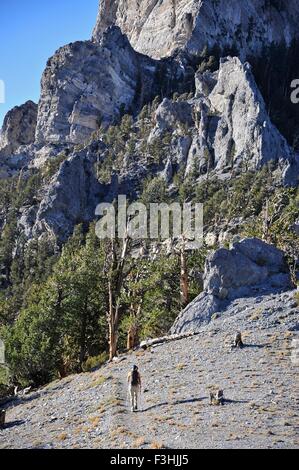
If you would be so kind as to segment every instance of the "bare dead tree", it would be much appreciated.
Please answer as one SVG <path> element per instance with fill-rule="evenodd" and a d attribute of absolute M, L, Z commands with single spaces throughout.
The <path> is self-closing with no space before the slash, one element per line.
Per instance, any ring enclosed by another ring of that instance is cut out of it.
<path fill-rule="evenodd" d="M 110 245 L 111 250 L 108 256 L 108 266 L 107 270 L 108 278 L 108 298 L 109 306 L 107 314 L 107 318 L 109 333 L 109 359 L 111 360 L 117 355 L 118 335 L 120 317 L 121 297 L 121 293 L 125 277 L 126 277 L 125 268 L 125 264 L 129 249 L 129 237 L 127 233 L 122 242 L 122 246 L 120 254 L 118 254 L 115 240 L 111 240 Z"/>
<path fill-rule="evenodd" d="M 180 264 L 181 272 L 180 276 L 181 298 L 181 302 L 183 307 L 187 306 L 189 302 L 189 280 L 187 262 L 186 250 L 185 241 L 184 242 L 180 248 Z"/>
<path fill-rule="evenodd" d="M 137 307 L 134 303 L 131 306 L 131 320 L 132 320 L 127 333 L 127 350 L 132 350 L 139 345 L 139 320 L 141 312 L 142 306 L 142 301 L 141 299 Z"/>
<path fill-rule="evenodd" d="M 183 308 L 188 305 L 189 301 L 189 291 L 190 293 L 189 282 L 188 268 L 187 257 L 187 246 L 186 237 L 182 236 L 178 241 L 171 239 L 167 241 L 167 255 L 175 254 L 179 256 L 180 260 L 180 281 L 181 299 L 181 303 Z"/>

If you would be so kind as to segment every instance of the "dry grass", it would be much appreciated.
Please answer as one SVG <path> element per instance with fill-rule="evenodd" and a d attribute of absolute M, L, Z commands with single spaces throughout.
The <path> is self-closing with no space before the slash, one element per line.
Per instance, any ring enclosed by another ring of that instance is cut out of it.
<path fill-rule="evenodd" d="M 61 434 L 57 436 L 57 440 L 62 441 L 64 441 L 68 439 L 68 437 L 67 433 L 61 433 Z"/>
<path fill-rule="evenodd" d="M 263 312 L 262 309 L 256 309 L 251 315 L 249 319 L 252 321 L 258 321 L 261 317 Z"/>
<path fill-rule="evenodd" d="M 165 449 L 165 445 L 161 442 L 160 442 L 155 441 L 151 443 L 150 448 L 153 449 Z"/>
<path fill-rule="evenodd" d="M 169 421 L 172 419 L 170 416 L 168 416 L 158 415 L 160 416 L 156 416 L 155 415 L 154 420 L 158 422 L 163 422 L 161 423 Z"/>
<path fill-rule="evenodd" d="M 38 440 L 36 440 L 32 442 L 32 448 L 35 449 L 41 447 L 43 445 L 42 441 Z M 5 447 L 0 447 L 3 448 Z"/>
<path fill-rule="evenodd" d="M 102 385 L 107 381 L 111 379 L 111 376 L 107 377 L 106 376 L 100 375 L 97 374 L 93 379 L 93 380 L 90 385 L 85 388 L 93 388 L 98 387 Z"/>
<path fill-rule="evenodd" d="M 114 406 L 122 406 L 122 401 L 119 399 L 115 397 L 111 397 L 111 398 L 106 399 L 102 406 L 107 406 L 105 407 Z"/>
<path fill-rule="evenodd" d="M 76 435 L 78 435 L 84 433 L 88 433 L 90 432 L 90 428 L 88 426 L 84 425 L 83 426 L 79 426 L 73 430 L 73 434 Z"/>
<path fill-rule="evenodd" d="M 92 425 L 92 426 L 96 428 L 96 426 L 97 428 L 99 424 L 101 419 L 99 416 L 93 416 L 95 417 L 91 417 L 90 416 L 89 421 Z"/>
<path fill-rule="evenodd" d="M 146 446 L 146 440 L 142 437 L 137 438 L 134 442 L 133 441 L 132 447 L 138 449 L 144 446 L 145 444 Z"/>
<path fill-rule="evenodd" d="M 123 426 L 119 426 L 114 430 L 110 432 L 110 436 L 113 438 L 115 438 L 121 435 L 130 435 L 131 433 Z"/>
<path fill-rule="evenodd" d="M 141 349 L 139 350 L 135 353 L 135 356 L 140 357 L 140 356 L 144 356 L 146 352 L 147 351 L 145 351 Z"/>

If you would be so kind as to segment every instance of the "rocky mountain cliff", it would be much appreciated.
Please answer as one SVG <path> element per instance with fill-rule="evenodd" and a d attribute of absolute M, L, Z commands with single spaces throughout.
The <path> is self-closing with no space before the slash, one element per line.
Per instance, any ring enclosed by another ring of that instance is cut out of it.
<path fill-rule="evenodd" d="M 243 59 L 251 55 L 259 54 L 273 43 L 290 45 L 293 39 L 298 37 L 299 4 L 296 0 L 283 1 L 279 0 L 230 0 L 165 0 L 101 0 L 97 22 L 93 35 L 95 41 L 99 41 L 103 33 L 110 25 L 118 25 L 136 50 L 157 59 L 163 57 L 172 55 L 176 50 L 184 50 L 189 54 L 198 56 L 205 47 L 212 48 L 217 45 L 223 51 L 235 48 Z"/>
<path fill-rule="evenodd" d="M 270 120 L 262 97 L 258 89 L 248 63 L 242 64 L 238 58 L 221 59 L 220 70 L 213 72 L 197 73 L 195 77 L 196 89 L 194 97 L 186 97 L 178 101 L 165 98 L 158 107 L 149 126 L 147 144 L 144 150 L 145 137 L 137 136 L 144 123 L 138 119 L 135 128 L 134 149 L 124 147 L 124 157 L 110 182 L 104 185 L 97 182 L 96 162 L 105 161 L 106 156 L 111 150 L 111 145 L 103 142 L 101 134 L 93 137 L 94 141 L 79 152 L 71 146 L 69 155 L 49 184 L 44 187 L 43 196 L 38 206 L 25 209 L 19 223 L 29 238 L 46 232 L 59 239 L 65 238 L 70 234 L 78 221 L 84 222 L 93 220 L 96 206 L 101 200 L 112 201 L 119 191 L 135 197 L 144 178 L 149 175 L 162 177 L 168 185 L 172 185 L 176 174 L 183 173 L 186 177 L 194 171 L 198 174 L 198 182 L 213 176 L 228 178 L 232 172 L 255 171 L 270 162 L 277 164 L 277 179 L 286 185 L 297 186 L 299 170 L 298 158 Z M 58 149 L 68 141 L 85 139 L 96 126 L 96 112 L 91 110 L 90 103 L 83 94 L 80 99 L 86 108 L 81 109 L 85 120 L 73 126 L 66 117 L 78 104 L 71 92 L 65 91 L 63 83 L 60 79 L 57 91 L 61 104 L 66 97 L 71 108 L 63 107 L 65 114 L 57 113 L 52 106 L 44 113 L 46 102 L 42 96 L 39 106 L 37 134 L 42 149 L 34 154 L 33 165 L 39 162 L 38 154 L 47 151 L 56 138 L 60 141 Z M 171 135 L 167 148 L 161 156 L 159 165 L 152 166 L 148 163 L 152 146 Z M 117 29 L 109 32 L 114 44 L 115 35 L 129 47 L 128 43 Z M 44 95 L 49 97 L 50 85 L 44 81 Z M 102 115 L 107 111 L 103 103 L 101 107 Z M 117 114 L 111 111 L 110 119 Z M 125 88 L 121 87 L 123 100 Z M 147 84 L 151 79 L 147 73 Z M 131 101 L 135 97 L 132 90 Z M 55 107 L 60 102 L 55 99 Z M 140 56 L 143 64 L 146 59 Z M 97 100 L 96 95 L 92 94 L 93 99 Z M 67 90 L 70 83 L 66 80 Z M 107 94 L 111 87 L 105 89 Z M 53 147 L 48 151 L 53 152 Z"/>
<path fill-rule="evenodd" d="M 121 114 L 140 111 L 143 105 L 151 100 L 160 93 L 161 85 L 157 81 L 156 76 L 158 69 L 158 63 L 134 51 L 127 38 L 122 34 L 118 28 L 112 28 L 103 34 L 99 43 L 89 42 L 79 42 L 63 47 L 49 60 L 41 81 L 41 96 L 39 104 L 36 134 L 36 143 L 41 144 L 81 143 L 102 125 L 106 126 L 119 120 Z M 164 73 L 167 77 L 167 71 L 165 67 Z"/>
<path fill-rule="evenodd" d="M 101 1 L 99 16 L 92 41 L 78 42 L 61 47 L 48 62 L 41 81 L 41 95 L 38 106 L 31 102 L 9 112 L 5 119 L 2 131 L 0 157 L 2 178 L 13 177 L 21 174 L 26 179 L 37 170 L 43 175 L 46 165 L 52 165 L 51 179 L 43 180 L 34 201 L 19 208 L 18 226 L 27 239 L 47 234 L 61 241 L 67 239 L 76 224 L 93 220 L 96 205 L 103 200 L 112 201 L 121 191 L 134 198 L 139 197 L 143 182 L 149 177 L 161 177 L 171 192 L 178 176 L 187 178 L 194 174 L 197 184 L 214 177 L 226 180 L 250 171 L 256 171 L 271 162 L 277 185 L 297 187 L 299 170 L 298 155 L 271 121 L 268 111 L 270 104 L 265 102 L 250 64 L 242 59 L 272 45 L 284 43 L 285 49 L 297 36 L 298 2 L 290 2 L 255 0 L 244 2 L 198 1 L 150 2 Z M 133 122 L 121 146 L 116 149 L 114 141 L 107 138 L 108 131 L 119 124 L 124 116 L 132 116 Z M 209 51 L 216 42 L 224 50 L 237 42 L 239 49 L 234 48 L 239 57 L 212 55 Z M 150 107 L 155 97 L 159 105 L 144 119 L 146 106 Z M 98 174 L 107 172 L 109 166 L 107 182 L 101 182 Z M 183 24 L 187 21 L 190 27 L 187 36 Z M 190 51 L 198 56 L 196 60 L 190 59 Z M 169 55 L 167 59 L 159 60 L 163 55 Z M 181 53 L 172 54 L 178 47 Z M 3 210 L 2 223 L 6 220 Z"/>
<path fill-rule="evenodd" d="M 297 185 L 298 159 L 283 137 L 279 133 L 269 118 L 267 106 L 259 90 L 249 64 L 244 62 L 243 46 L 255 54 L 271 45 L 285 43 L 285 47 L 296 39 L 297 31 L 294 25 L 299 12 L 297 2 L 252 0 L 244 12 L 242 2 L 233 3 L 211 1 L 139 2 L 102 2 L 93 41 L 78 42 L 63 47 L 49 60 L 41 81 L 41 95 L 36 116 L 36 106 L 31 103 L 9 113 L 5 120 L 1 140 L 2 175 L 13 175 L 21 168 L 37 167 L 64 152 L 69 156 L 78 144 L 84 146 L 101 127 L 105 128 L 118 122 L 124 114 L 131 114 L 136 118 L 143 106 L 153 101 L 155 96 L 166 97 L 157 111 L 148 141 L 151 145 L 166 134 L 172 133 L 172 141 L 167 155 L 156 173 L 163 174 L 169 184 L 178 170 L 190 173 L 195 166 L 201 178 L 208 173 L 228 174 L 241 168 L 256 169 L 271 161 L 279 163 L 282 181 L 288 185 Z M 216 42 L 224 50 L 234 41 L 242 48 L 234 50 L 241 58 L 222 58 L 218 68 L 216 58 L 209 64 L 206 56 Z M 162 41 L 170 57 L 166 60 L 156 60 L 164 55 L 162 45 L 158 44 L 159 55 L 138 45 L 138 41 L 148 47 L 156 39 Z M 182 21 L 192 17 L 193 28 L 187 41 L 182 41 Z M 178 102 L 172 98 L 174 92 L 181 94 L 188 91 L 189 95 Z M 200 53 L 195 63 L 190 58 L 189 49 Z M 139 156 L 134 173 L 138 176 L 142 155 Z M 173 47 L 171 44 L 178 36 L 181 42 Z M 174 48 L 179 48 L 180 54 L 171 55 Z M 122 173 L 127 173 L 125 161 Z M 206 49 L 205 55 L 201 56 L 202 49 Z M 146 57 L 145 53 L 155 58 Z M 150 34 L 151 40 L 145 35 Z"/>
<path fill-rule="evenodd" d="M 0 155 L 3 156 L 12 154 L 20 147 L 24 145 L 29 145 L 35 141 L 35 132 L 37 120 L 37 105 L 31 101 L 29 101 L 21 106 L 17 106 L 7 113 L 4 120 L 0 140 Z"/>

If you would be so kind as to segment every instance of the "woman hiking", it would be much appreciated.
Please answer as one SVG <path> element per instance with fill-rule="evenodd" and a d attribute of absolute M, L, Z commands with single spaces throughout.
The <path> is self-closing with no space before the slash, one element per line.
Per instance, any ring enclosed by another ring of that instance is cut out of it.
<path fill-rule="evenodd" d="M 141 393 L 141 376 L 139 372 L 138 368 L 135 364 L 130 372 L 129 371 L 128 378 L 128 391 L 130 396 L 131 404 L 131 411 L 133 412 L 138 411 L 138 400 L 139 396 Z"/>

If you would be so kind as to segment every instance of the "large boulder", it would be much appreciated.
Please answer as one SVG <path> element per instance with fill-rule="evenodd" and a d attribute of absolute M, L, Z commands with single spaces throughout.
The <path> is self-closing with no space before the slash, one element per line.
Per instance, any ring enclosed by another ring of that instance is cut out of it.
<path fill-rule="evenodd" d="M 264 242 L 258 239 L 246 239 L 233 245 L 232 249 L 220 249 L 215 252 L 207 259 L 206 264 L 204 280 L 204 288 L 205 292 L 221 299 L 232 299 L 249 295 L 253 289 L 277 287 L 286 288 L 291 287 L 291 282 L 287 264 L 286 263 L 284 253 L 275 247 Z"/>
<path fill-rule="evenodd" d="M 283 252 L 275 247 L 257 239 L 246 239 L 234 244 L 231 249 L 220 249 L 214 252 L 207 258 L 204 276 L 204 289 L 202 294 L 198 297 L 180 314 L 171 330 L 174 334 L 190 331 L 195 331 L 204 323 L 208 323 L 212 318 L 214 314 L 220 314 L 236 299 L 254 297 L 267 294 L 282 292 L 292 288 L 291 276 Z"/>

